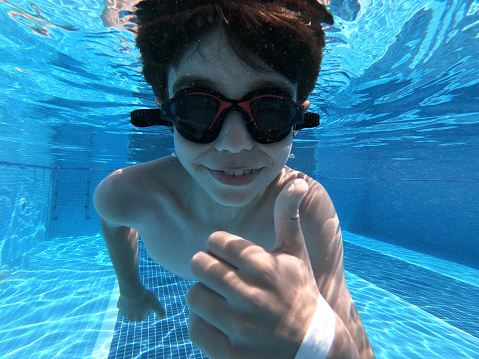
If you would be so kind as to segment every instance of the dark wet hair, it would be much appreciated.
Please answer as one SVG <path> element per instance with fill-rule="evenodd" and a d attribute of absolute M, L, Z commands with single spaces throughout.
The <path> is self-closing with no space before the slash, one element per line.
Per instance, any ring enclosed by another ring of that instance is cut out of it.
<path fill-rule="evenodd" d="M 168 98 L 167 81 L 168 67 L 177 65 L 184 52 L 213 29 L 221 26 L 234 51 L 245 61 L 254 67 L 260 66 L 254 60 L 258 57 L 274 70 L 280 73 L 294 83 L 298 83 L 298 101 L 304 101 L 314 88 L 320 68 L 322 49 L 325 45 L 322 23 L 333 24 L 333 16 L 316 0 L 181 0 L 145 0 L 137 4 L 138 33 L 136 41 L 142 55 L 143 71 L 146 81 L 151 85 L 156 96 L 163 100 Z"/>

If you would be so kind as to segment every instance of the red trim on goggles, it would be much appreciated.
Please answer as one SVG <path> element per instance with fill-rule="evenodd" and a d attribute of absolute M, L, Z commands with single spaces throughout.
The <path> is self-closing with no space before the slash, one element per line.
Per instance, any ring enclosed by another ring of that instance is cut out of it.
<path fill-rule="evenodd" d="M 190 141 L 197 143 L 209 143 L 215 140 L 221 131 L 224 119 L 230 111 L 237 111 L 242 113 L 249 133 L 255 141 L 264 144 L 277 142 L 287 137 L 293 127 L 296 130 L 319 125 L 319 115 L 312 113 L 305 113 L 303 106 L 293 101 L 288 93 L 277 89 L 262 89 L 248 94 L 240 100 L 232 100 L 208 89 L 193 88 L 181 90 L 171 99 L 161 104 L 160 110 L 136 110 L 131 113 L 131 120 L 134 125 L 140 127 L 155 125 L 174 125 L 181 136 Z"/>

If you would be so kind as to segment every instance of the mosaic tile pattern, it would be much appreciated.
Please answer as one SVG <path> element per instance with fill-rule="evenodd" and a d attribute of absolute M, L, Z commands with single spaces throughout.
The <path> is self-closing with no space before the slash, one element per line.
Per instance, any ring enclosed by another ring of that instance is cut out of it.
<path fill-rule="evenodd" d="M 46 233 L 46 224 L 48 220 L 48 208 L 45 204 L 45 199 L 48 198 L 50 183 L 50 169 L 45 167 L 25 166 L 0 161 L 0 266 L 7 265 L 20 265 L 24 253 L 44 240 Z M 3 147 L 5 141 L 1 141 Z"/>
<path fill-rule="evenodd" d="M 365 248 L 345 241 L 344 246 L 344 253 L 345 269 L 367 281 L 391 293 L 396 295 L 454 326 L 474 336 L 479 339 L 479 323 L 477 319 L 479 315 L 479 309 L 477 305 L 479 301 L 479 288 L 474 286 L 451 278 L 438 273 Z"/>
<path fill-rule="evenodd" d="M 346 271 L 346 280 L 367 332 L 372 347 L 377 359 L 479 359 L 479 339 L 472 336 L 399 297 Z"/>
<path fill-rule="evenodd" d="M 140 242 L 140 275 L 145 286 L 156 294 L 167 311 L 167 318 L 160 321 L 152 312 L 144 322 L 139 323 L 129 322 L 119 314 L 108 359 L 138 358 L 145 359 L 149 358 L 182 359 L 198 359 L 207 358 L 188 340 L 187 320 L 189 313 L 186 303 L 185 296 L 189 288 L 194 282 L 186 281 L 169 273 L 160 266 L 149 257 L 141 241 Z"/>
<path fill-rule="evenodd" d="M 441 320 L 441 312 L 431 315 L 431 308 L 435 310 L 441 309 L 449 314 L 449 318 L 456 318 L 464 325 L 469 324 L 469 332 L 474 331 L 474 310 L 468 310 L 466 305 L 473 305 L 475 292 L 468 292 L 477 288 L 419 266 L 404 262 L 389 255 L 387 246 L 383 247 L 384 253 L 379 253 L 381 242 L 368 239 L 376 247 L 372 250 L 352 244 L 348 240 L 356 240 L 362 237 L 346 232 L 345 253 L 346 279 L 369 336 L 377 357 L 386 359 L 439 358 L 479 358 L 479 339 L 470 334 L 463 332 L 454 320 Z M 183 298 L 191 284 L 167 272 L 150 259 L 141 245 L 140 247 L 140 273 L 146 286 L 155 292 L 166 307 L 168 318 L 159 322 L 152 313 L 146 322 L 137 324 L 128 322 L 120 315 L 116 326 L 111 349 L 108 359 L 136 358 L 206 358 L 189 341 L 187 335 L 187 325 L 188 309 Z M 459 295 L 460 300 L 453 296 L 438 296 L 439 289 L 453 284 Z M 415 276 L 421 280 L 410 280 L 412 265 Z M 434 282 L 435 291 L 428 288 L 429 282 Z M 445 266 L 455 267 L 455 263 L 445 262 Z M 442 306 L 434 307 L 438 300 L 442 300 Z M 416 261 L 420 262 L 421 254 L 416 254 Z M 414 302 L 420 300 L 421 307 Z M 442 268 L 448 273 L 449 268 Z M 463 316 L 461 310 L 466 311 Z"/>
<path fill-rule="evenodd" d="M 408 263 L 421 267 L 451 278 L 455 280 L 467 283 L 479 288 L 479 270 L 474 268 L 422 253 L 418 252 L 388 243 L 348 232 L 343 231 L 343 240 L 376 252 L 378 252 Z"/>
<path fill-rule="evenodd" d="M 184 358 L 207 358 L 188 340 L 187 329 L 188 309 L 185 302 L 185 294 L 192 283 L 171 275 L 151 260 L 142 246 L 140 253 L 140 270 L 144 283 L 157 294 L 167 311 L 167 319 L 159 321 L 153 314 L 141 324 L 126 322 L 116 309 L 115 277 L 101 236 L 60 239 L 42 243 L 28 252 L 23 259 L 23 267 L 2 267 L 0 277 L 0 357 L 8 359 L 36 358 L 43 359 L 56 357 L 77 359 Z M 377 357 L 384 359 L 444 358 L 465 359 L 479 359 L 479 340 L 476 335 L 477 325 L 477 286 L 453 278 L 459 275 L 454 263 L 444 262 L 434 270 L 428 269 L 427 256 L 421 264 L 421 254 L 411 252 L 407 263 L 392 255 L 398 251 L 370 238 L 368 243 L 373 250 L 367 248 L 363 237 L 345 233 L 345 251 L 346 279 L 367 331 Z M 352 243 L 361 240 L 362 246 Z M 474 274 L 471 268 L 466 274 Z M 442 275 L 441 270 L 449 275 Z"/>
<path fill-rule="evenodd" d="M 101 237 L 81 237 L 44 242 L 27 252 L 24 258 L 22 267 L 1 267 L 0 276 L 0 359 L 17 359 L 24 358 L 49 359 L 55 356 L 62 358 L 76 358 L 81 359 L 98 357 L 102 353 L 94 353 L 96 341 L 104 328 L 103 324 L 115 282 L 115 277 Z"/>

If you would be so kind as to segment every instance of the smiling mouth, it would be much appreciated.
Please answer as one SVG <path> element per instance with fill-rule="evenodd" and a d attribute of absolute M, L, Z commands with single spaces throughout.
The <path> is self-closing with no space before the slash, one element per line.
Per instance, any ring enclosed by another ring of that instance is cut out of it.
<path fill-rule="evenodd" d="M 256 169 L 245 169 L 243 170 L 226 170 L 220 171 L 223 173 L 231 176 L 238 177 L 251 174 L 256 172 Z"/>
<path fill-rule="evenodd" d="M 247 168 L 245 169 L 230 169 L 214 170 L 210 170 L 211 175 L 219 182 L 225 185 L 232 186 L 244 186 L 254 182 L 261 172 L 262 168 L 254 169 Z"/>

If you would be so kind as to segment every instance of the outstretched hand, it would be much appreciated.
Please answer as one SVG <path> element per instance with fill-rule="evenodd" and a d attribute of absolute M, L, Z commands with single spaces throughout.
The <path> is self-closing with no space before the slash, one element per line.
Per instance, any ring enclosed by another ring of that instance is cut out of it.
<path fill-rule="evenodd" d="M 166 313 L 155 294 L 146 288 L 142 288 L 136 295 L 130 296 L 120 295 L 117 305 L 121 313 L 127 320 L 139 322 L 145 320 L 150 312 L 154 312 L 160 320 L 165 317 Z"/>
<path fill-rule="evenodd" d="M 209 358 L 293 358 L 301 344 L 315 310 L 319 294 L 301 229 L 299 217 L 299 207 L 303 197 L 308 190 L 308 185 L 304 180 L 296 179 L 286 185 L 276 200 L 274 212 L 274 218 L 277 241 L 273 250 L 269 251 L 247 240 L 226 232 L 215 232 L 208 239 L 206 252 L 199 252 L 192 258 L 191 267 L 193 275 L 200 281 L 190 288 L 187 297 L 187 302 L 190 308 L 189 329 L 190 338 Z"/>

